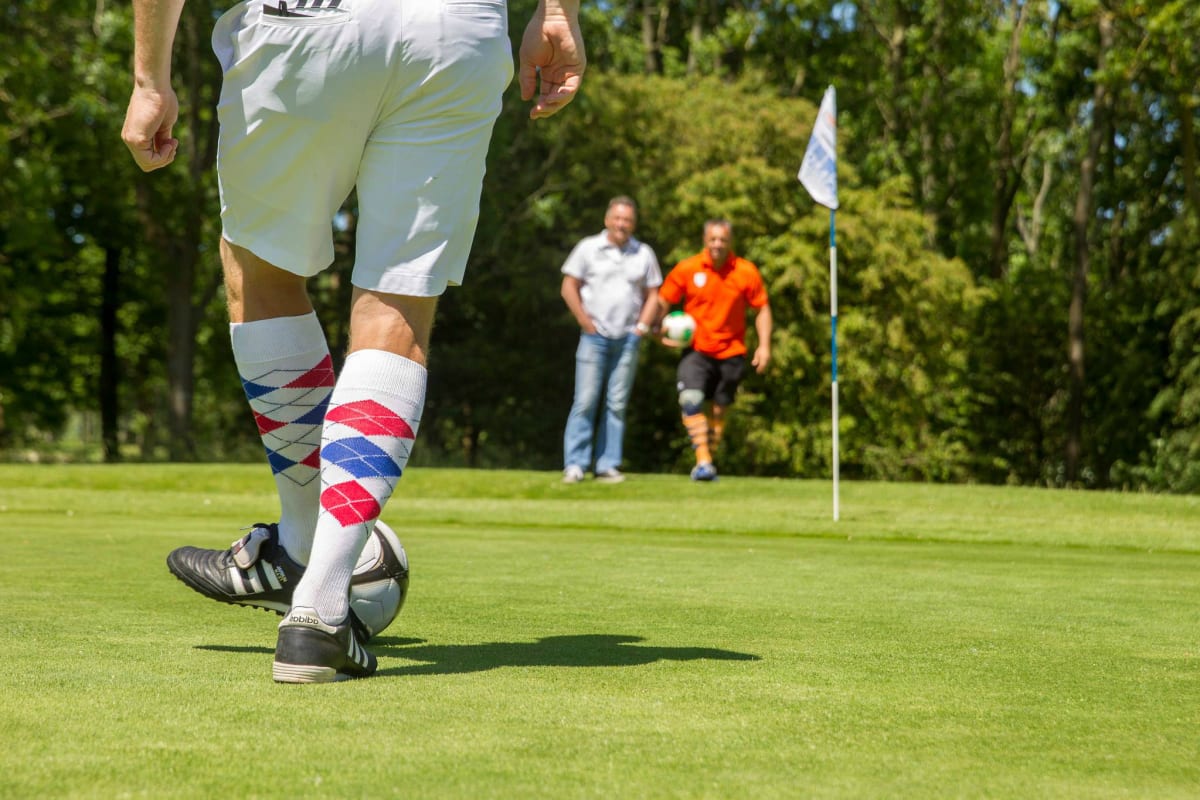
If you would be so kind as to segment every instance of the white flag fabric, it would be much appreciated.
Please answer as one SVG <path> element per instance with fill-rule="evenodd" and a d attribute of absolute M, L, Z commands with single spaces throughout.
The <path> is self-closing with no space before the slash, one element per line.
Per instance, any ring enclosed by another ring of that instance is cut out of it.
<path fill-rule="evenodd" d="M 831 209 L 838 209 L 836 159 L 836 95 L 834 87 L 830 86 L 823 97 L 815 124 L 798 175 L 799 180 L 816 202 Z"/>

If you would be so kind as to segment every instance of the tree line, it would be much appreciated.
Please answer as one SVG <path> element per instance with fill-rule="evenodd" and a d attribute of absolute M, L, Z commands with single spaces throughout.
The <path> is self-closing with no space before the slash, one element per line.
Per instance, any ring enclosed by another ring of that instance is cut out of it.
<path fill-rule="evenodd" d="M 559 265 L 579 237 L 598 231 L 608 197 L 629 193 L 640 203 L 639 237 L 653 245 L 665 267 L 699 249 L 702 220 L 721 215 L 734 221 L 735 249 L 761 266 L 777 323 L 772 368 L 747 379 L 727 429 L 723 472 L 819 478 L 830 471 L 827 214 L 801 190 L 795 175 L 825 86 L 836 85 L 839 99 L 839 370 L 843 475 L 866 478 L 971 481 L 1195 491 L 1200 488 L 1200 187 L 1195 135 L 1200 113 L 1200 6 L 1189 2 L 916 0 L 880 2 L 632 0 L 583 7 L 590 65 L 581 98 L 553 121 L 532 123 L 513 89 L 496 124 L 475 244 L 465 284 L 443 297 L 435 331 L 428 404 L 414 463 L 537 468 L 561 467 L 561 434 L 571 396 L 576 327 L 558 297 Z M 204 459 L 257 458 L 257 437 L 231 361 L 219 280 L 214 107 L 221 78 L 207 36 L 226 3 L 189 1 L 176 43 L 175 74 L 182 107 L 179 160 L 167 172 L 142 176 L 125 153 L 118 135 L 130 86 L 130 9 L 98 0 L 25 0 L 0 16 L 0 320 L 0 451 L 8 458 Z M 630 409 L 628 469 L 678 470 L 688 456 L 673 389 L 674 351 L 645 347 Z M 310 284 L 334 351 L 344 351 L 356 205 L 351 196 L 335 224 L 337 262 Z M 514 29 L 530 2 L 513 0 Z"/>

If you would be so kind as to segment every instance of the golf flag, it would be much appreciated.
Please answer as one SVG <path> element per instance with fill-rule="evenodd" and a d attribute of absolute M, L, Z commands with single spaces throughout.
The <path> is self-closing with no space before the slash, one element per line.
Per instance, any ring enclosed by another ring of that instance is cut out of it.
<path fill-rule="evenodd" d="M 831 85 L 826 91 L 821 103 L 818 114 L 798 176 L 800 181 L 816 202 L 831 209 L 838 209 L 836 162 L 836 91 Z"/>
<path fill-rule="evenodd" d="M 840 515 L 840 455 L 839 432 L 837 331 L 837 267 L 835 221 L 838 205 L 836 163 L 836 91 L 831 85 L 823 97 L 807 148 L 797 177 L 816 203 L 830 208 L 830 296 L 831 318 L 831 365 L 833 519 L 837 521 Z"/>

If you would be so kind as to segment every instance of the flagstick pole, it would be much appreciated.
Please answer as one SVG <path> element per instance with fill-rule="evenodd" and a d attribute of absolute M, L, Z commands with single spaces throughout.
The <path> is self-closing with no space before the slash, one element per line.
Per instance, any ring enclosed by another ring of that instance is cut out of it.
<path fill-rule="evenodd" d="M 838 316 L 837 297 L 837 270 L 835 220 L 836 210 L 830 209 L 830 294 L 831 316 L 832 392 L 832 442 L 833 492 L 833 521 L 838 521 L 840 515 L 839 498 L 840 464 L 839 441 L 839 424 L 837 360 L 837 320 Z"/>
<path fill-rule="evenodd" d="M 830 208 L 830 288 L 831 344 L 832 459 L 833 485 L 833 520 L 838 522 L 840 515 L 839 501 L 840 489 L 840 461 L 837 356 L 837 269 L 835 219 L 838 205 L 836 158 L 836 89 L 831 85 L 827 89 L 819 107 L 816 121 L 797 177 L 816 203 Z"/>

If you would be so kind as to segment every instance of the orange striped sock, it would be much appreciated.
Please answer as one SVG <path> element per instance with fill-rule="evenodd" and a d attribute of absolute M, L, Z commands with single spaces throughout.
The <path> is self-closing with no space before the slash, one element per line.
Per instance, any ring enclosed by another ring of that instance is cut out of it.
<path fill-rule="evenodd" d="M 683 422 L 691 440 L 697 463 L 711 463 L 712 460 L 708 444 L 709 426 L 706 415 L 702 413 L 683 416 Z"/>
<path fill-rule="evenodd" d="M 711 424 L 710 447 L 714 453 L 719 448 L 723 435 L 724 424 L 724 419 L 720 418 L 714 418 Z"/>

